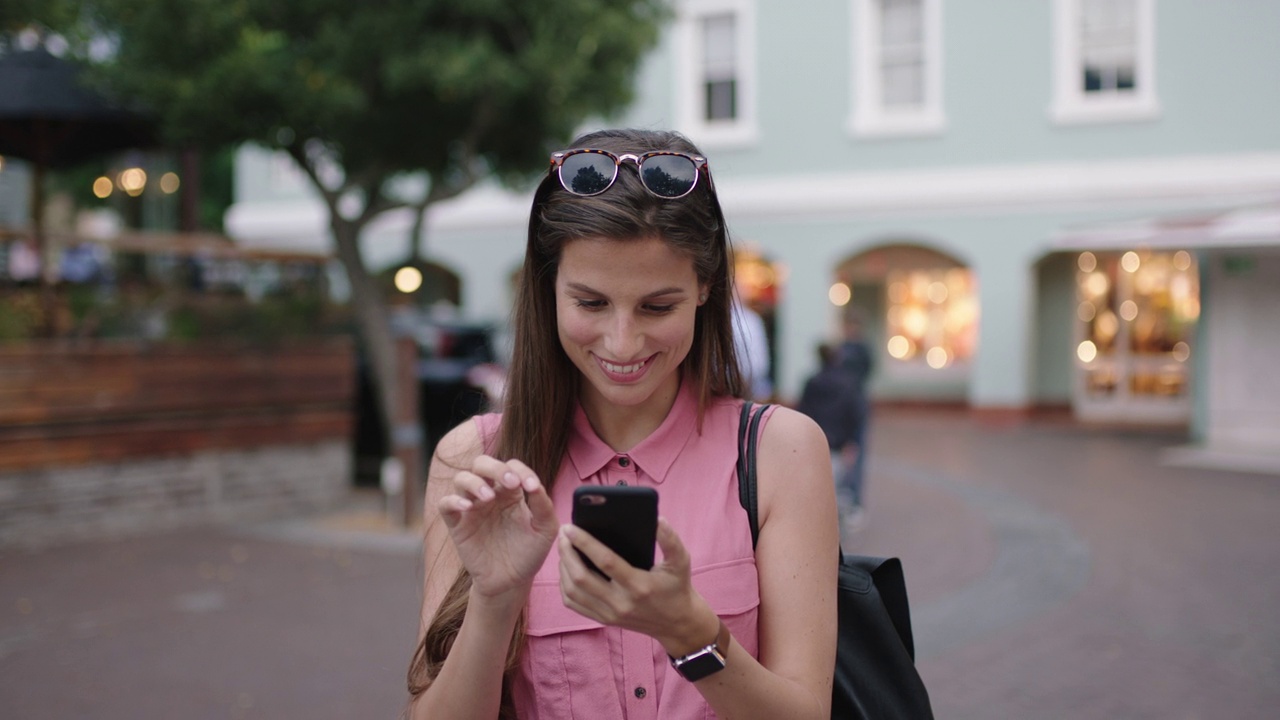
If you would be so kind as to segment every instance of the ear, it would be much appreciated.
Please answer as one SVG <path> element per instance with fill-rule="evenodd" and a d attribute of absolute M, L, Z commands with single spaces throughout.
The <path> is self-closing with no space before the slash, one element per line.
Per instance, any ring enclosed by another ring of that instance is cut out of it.
<path fill-rule="evenodd" d="M 698 300 L 697 305 L 701 306 L 705 304 L 709 296 L 709 285 L 704 283 L 699 285 L 698 292 Z"/>

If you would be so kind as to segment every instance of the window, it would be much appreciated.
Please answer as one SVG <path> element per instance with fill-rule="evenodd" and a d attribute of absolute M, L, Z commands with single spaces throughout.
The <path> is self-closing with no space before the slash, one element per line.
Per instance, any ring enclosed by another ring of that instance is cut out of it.
<path fill-rule="evenodd" d="M 941 0 L 853 0 L 853 24 L 854 104 L 851 129 L 856 136 L 894 136 L 938 133 L 945 127 L 941 96 Z"/>
<path fill-rule="evenodd" d="M 701 145 L 716 146 L 751 144 L 757 136 L 754 101 L 754 10 L 750 0 L 691 0 L 680 5 L 675 34 L 677 44 L 678 122 L 681 128 Z"/>
<path fill-rule="evenodd" d="M 705 91 L 705 100 L 702 118 L 705 122 L 732 121 L 737 118 L 736 89 L 735 34 L 735 18 L 732 13 L 703 17 L 700 21 L 703 41 L 703 69 L 702 74 Z"/>
<path fill-rule="evenodd" d="M 1108 122 L 1155 119 L 1159 114 L 1154 85 L 1154 0 L 1055 0 L 1055 94 L 1051 117 L 1061 123 Z"/>

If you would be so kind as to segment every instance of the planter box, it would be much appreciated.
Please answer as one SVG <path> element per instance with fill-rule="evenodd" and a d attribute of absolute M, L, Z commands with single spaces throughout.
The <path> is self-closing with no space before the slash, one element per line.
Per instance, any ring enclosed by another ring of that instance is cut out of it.
<path fill-rule="evenodd" d="M 54 343 L 0 347 L 0 545 L 27 545 L 212 522 L 237 521 L 330 508 L 346 494 L 351 480 L 352 405 L 355 392 L 355 354 L 350 340 L 339 338 L 285 344 L 268 348 L 215 344 L 149 346 L 130 342 L 82 346 Z"/>

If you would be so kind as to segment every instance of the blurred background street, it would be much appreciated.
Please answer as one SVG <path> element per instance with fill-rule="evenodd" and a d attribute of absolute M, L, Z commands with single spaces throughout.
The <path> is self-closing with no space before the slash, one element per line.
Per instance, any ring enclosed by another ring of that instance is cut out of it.
<path fill-rule="evenodd" d="M 732 236 L 738 341 L 751 348 L 754 399 L 794 404 L 818 368 L 817 347 L 856 344 L 870 417 L 864 524 L 844 538 L 848 551 L 903 557 L 913 606 L 919 663 L 939 718 L 1271 718 L 1280 704 L 1280 529 L 1280 169 L 1279 2 L 1175 0 L 816 0 L 802 4 L 733 0 L 300 2 L 169 0 L 6 0 L 0 3 L 0 718 L 394 718 L 416 632 L 421 576 L 417 519 L 432 445 L 457 421 L 502 403 L 511 347 L 509 316 L 523 261 L 532 189 L 576 133 L 607 126 L 677 129 L 704 151 Z"/>
<path fill-rule="evenodd" d="M 892 409 L 879 413 L 869 468 L 867 526 L 845 542 L 848 551 L 898 555 L 905 563 L 921 670 L 939 719 L 1271 718 L 1280 700 L 1280 618 L 1274 611 L 1280 585 L 1274 562 L 1280 546 L 1280 487 L 1273 476 L 1163 466 L 1160 462 L 1178 435 L 1104 432 L 1053 419 L 1000 427 L 974 420 L 964 413 Z M 420 574 L 417 537 L 386 525 L 377 503 L 359 497 L 340 513 L 309 519 L 196 530 L 0 554 L 0 702 L 7 720 L 179 718 L 392 718 L 402 709 L 404 673 L 415 637 Z"/>

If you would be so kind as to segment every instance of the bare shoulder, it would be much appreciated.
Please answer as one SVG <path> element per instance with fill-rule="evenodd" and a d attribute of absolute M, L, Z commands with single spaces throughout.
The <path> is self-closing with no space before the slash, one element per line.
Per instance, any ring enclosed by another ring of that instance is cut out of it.
<path fill-rule="evenodd" d="M 825 507 L 829 498 L 834 502 L 829 445 L 821 428 L 809 416 L 781 405 L 772 414 L 762 433 L 758 453 L 758 491 L 762 527 L 775 510 L 792 507 L 807 508 Z"/>
<path fill-rule="evenodd" d="M 759 460 L 762 468 L 777 464 L 785 466 L 795 462 L 807 462 L 814 456 L 823 461 L 827 461 L 829 453 L 825 435 L 817 423 L 808 416 L 785 406 L 778 406 L 773 412 L 764 428 L 760 441 Z"/>

